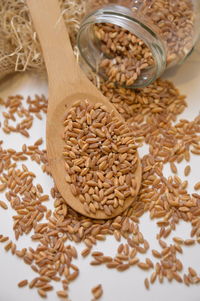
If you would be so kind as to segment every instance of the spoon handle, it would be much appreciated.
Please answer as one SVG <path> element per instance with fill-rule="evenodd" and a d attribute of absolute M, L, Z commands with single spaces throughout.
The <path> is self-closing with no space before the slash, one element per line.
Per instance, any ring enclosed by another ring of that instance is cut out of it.
<path fill-rule="evenodd" d="M 69 37 L 68 33 L 66 29 L 59 5 L 58 0 L 27 0 L 27 5 L 28 5 L 35 29 L 38 35 L 42 49 L 44 59 L 46 64 L 50 88 L 51 91 L 60 90 L 64 90 L 61 88 L 67 81 L 69 86 L 70 81 L 74 82 L 73 80 L 74 76 L 77 76 L 78 69 L 76 60 L 74 56 Z M 60 85 L 57 87 L 54 85 Z M 52 84 L 53 86 L 51 90 Z"/>

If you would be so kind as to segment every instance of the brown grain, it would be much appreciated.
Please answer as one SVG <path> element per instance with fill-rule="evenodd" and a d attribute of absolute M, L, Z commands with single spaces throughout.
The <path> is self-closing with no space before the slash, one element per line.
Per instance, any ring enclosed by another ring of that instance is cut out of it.
<path fill-rule="evenodd" d="M 190 282 L 188 276 L 184 274 L 184 281 L 185 285 L 189 286 L 190 284 Z"/>
<path fill-rule="evenodd" d="M 184 170 L 184 175 L 187 176 L 190 174 L 191 168 L 189 165 L 187 165 Z"/>
<path fill-rule="evenodd" d="M 147 290 L 149 290 L 150 286 L 148 278 L 145 278 L 144 283 Z"/>
<path fill-rule="evenodd" d="M 133 257 L 135 258 L 130 259 L 129 262 L 130 265 L 135 265 L 139 262 L 139 258 Z"/>
<path fill-rule="evenodd" d="M 170 165 L 171 171 L 176 174 L 177 172 L 177 168 L 175 164 L 173 163 L 175 162 L 171 162 Z"/>
<path fill-rule="evenodd" d="M 45 298 L 47 297 L 46 291 L 45 291 L 42 289 L 38 289 L 38 295 L 39 293 L 40 297 Z"/>
<path fill-rule="evenodd" d="M 145 43 L 135 35 L 122 27 L 107 23 L 99 23 L 94 25 L 93 30 L 94 34 L 94 38 L 104 58 L 101 60 L 97 70 L 112 82 L 116 82 L 117 84 L 129 86 L 133 85 L 140 75 L 148 68 L 153 67 L 155 63 L 153 59 L 151 51 Z M 138 9 L 138 13 L 151 21 L 152 25 L 157 27 L 162 38 L 168 47 L 167 56 L 167 64 L 171 64 L 178 59 L 186 57 L 183 49 L 187 49 L 189 52 L 193 45 L 193 40 L 194 32 L 192 24 L 194 24 L 194 17 L 193 8 L 189 0 L 185 0 L 180 5 L 178 1 L 172 6 L 171 2 L 168 0 L 163 3 L 161 0 L 151 4 L 148 8 L 146 3 L 141 3 Z M 108 2 L 101 0 L 92 4 L 93 10 L 108 4 Z M 123 3 L 123 5 L 128 7 L 129 11 L 133 10 L 133 18 L 135 14 L 135 7 L 128 2 Z M 155 113 L 160 113 L 161 108 L 153 108 Z M 184 34 L 178 24 L 181 24 L 185 30 Z M 182 34 L 182 39 L 177 43 L 180 34 Z M 169 23 L 169 14 L 170 16 L 170 20 L 173 20 L 173 29 L 171 21 Z M 178 16 L 174 11 L 179 11 Z M 162 11 L 163 4 L 165 9 Z"/>
<path fill-rule="evenodd" d="M 71 281 L 75 280 L 78 276 L 79 274 L 79 270 L 77 270 L 73 272 L 68 276 L 68 280 Z"/>
<path fill-rule="evenodd" d="M 174 242 L 175 242 L 179 244 L 183 244 L 184 243 L 184 239 L 183 239 L 179 237 L 175 237 L 173 238 Z"/>
<path fill-rule="evenodd" d="M 28 283 L 28 281 L 27 280 L 23 280 L 18 283 L 18 287 L 23 287 L 27 285 Z"/>
<path fill-rule="evenodd" d="M 183 282 L 182 278 L 177 272 L 173 272 L 173 276 L 174 278 L 177 282 L 182 283 Z"/>
<path fill-rule="evenodd" d="M 3 236 L 1 237 L 0 238 L 0 242 L 6 242 L 9 238 L 10 237 Z"/>
<path fill-rule="evenodd" d="M 146 262 L 149 266 L 150 268 L 154 268 L 154 265 L 151 259 L 150 258 L 146 258 Z"/>
<path fill-rule="evenodd" d="M 189 274 L 193 277 L 197 277 L 197 273 L 193 268 L 189 267 L 188 270 Z"/>
<path fill-rule="evenodd" d="M 105 53 L 106 56 L 112 56 L 112 58 L 106 58 L 102 60 L 99 66 L 100 70 L 108 77 L 110 81 L 115 81 L 123 85 L 131 86 L 135 82 L 142 71 L 152 65 L 153 65 L 153 61 L 151 52 L 147 46 L 143 41 L 127 31 L 118 26 L 110 24 L 96 24 L 94 27 L 94 34 L 97 39 L 102 43 L 101 48 L 102 53 Z M 116 33 L 123 38 L 117 40 Z M 129 68 L 129 72 L 126 72 L 126 68 L 129 66 L 133 68 Z M 105 41 L 106 35 L 109 37 L 107 41 Z M 129 40 L 128 45 L 125 41 Z M 116 54 L 116 50 L 118 50 L 118 54 Z M 130 57 L 130 53 L 132 53 L 132 57 Z M 132 50 L 129 49 L 134 49 L 134 53 Z"/>
<path fill-rule="evenodd" d="M 63 157 L 68 166 L 67 170 L 67 174 L 70 179 L 70 185 L 72 194 L 80 199 L 84 210 L 88 213 L 95 214 L 97 210 L 103 211 L 108 216 L 112 215 L 113 211 L 119 206 L 123 206 L 123 204 L 128 198 L 132 197 L 132 193 L 135 188 L 134 172 L 137 168 L 138 161 L 136 154 L 136 146 L 134 140 L 129 133 L 129 128 L 115 116 L 114 112 L 108 113 L 101 104 L 92 105 L 85 101 L 81 101 L 74 105 L 67 113 L 64 122 L 64 135 L 65 147 L 70 150 L 69 152 L 63 151 Z M 119 184 L 121 176 L 128 178 L 131 185 L 130 188 L 127 184 L 121 185 Z M 96 129 L 96 123 L 100 123 L 103 128 L 104 135 L 100 134 Z M 73 134 L 78 136 L 80 146 L 76 145 L 76 151 L 73 151 L 75 144 Z M 116 229 L 114 233 L 116 240 L 120 241 L 120 233 Z M 92 118 L 89 122 L 85 116 L 90 116 L 90 114 L 98 116 L 96 119 Z M 87 247 L 91 249 L 92 243 L 85 240 Z M 83 160 L 79 160 L 85 145 L 88 147 L 84 149 Z M 120 164 L 113 164 L 119 160 Z M 112 164 L 107 164 L 108 159 Z M 115 177 L 113 177 L 113 171 L 115 171 Z M 122 160 L 123 156 L 127 160 Z M 100 143 L 103 147 L 99 148 Z M 110 205 L 115 203 L 117 205 Z"/>
<path fill-rule="evenodd" d="M 151 275 L 150 281 L 152 285 L 155 281 L 156 281 L 157 275 L 156 271 L 155 273 L 154 271 Z"/>
<path fill-rule="evenodd" d="M 117 270 L 119 271 L 123 271 L 127 270 L 130 266 L 130 264 L 128 263 L 126 264 L 121 264 L 117 266 Z"/>
<path fill-rule="evenodd" d="M 148 270 L 149 269 L 149 265 L 148 264 L 143 262 L 139 262 L 137 265 L 140 269 L 144 270 Z"/>
<path fill-rule="evenodd" d="M 90 248 L 85 248 L 81 253 L 82 256 L 84 257 L 88 256 L 90 252 Z"/>
<path fill-rule="evenodd" d="M 8 209 L 8 207 L 6 203 L 2 201 L 0 201 L 0 207 L 2 207 L 4 209 Z"/>
<path fill-rule="evenodd" d="M 157 258 L 161 258 L 161 254 L 156 250 L 152 250 L 152 255 Z"/>
<path fill-rule="evenodd" d="M 0 184 L 0 192 L 4 191 L 6 189 L 7 185 L 6 183 L 2 183 L 4 184 Z"/>
<path fill-rule="evenodd" d="M 7 243 L 4 248 L 6 250 L 4 251 L 9 251 L 11 249 L 12 245 L 12 241 L 11 241 Z"/>
<path fill-rule="evenodd" d="M 194 187 L 195 190 L 199 190 L 200 188 L 200 182 L 197 182 Z"/>
<path fill-rule="evenodd" d="M 91 291 L 93 295 L 96 300 L 100 298 L 103 294 L 103 289 L 101 284 L 100 284 L 96 286 L 91 289 Z"/>
<path fill-rule="evenodd" d="M 67 298 L 68 297 L 68 293 L 66 291 L 60 290 L 61 291 L 57 291 L 56 293 L 58 297 L 63 298 Z"/>
<path fill-rule="evenodd" d="M 195 244 L 195 240 L 192 239 L 188 239 L 184 241 L 184 243 L 186 246 L 190 246 Z"/>
<path fill-rule="evenodd" d="M 29 284 L 29 288 L 33 288 L 37 282 L 38 278 L 34 278 Z"/>

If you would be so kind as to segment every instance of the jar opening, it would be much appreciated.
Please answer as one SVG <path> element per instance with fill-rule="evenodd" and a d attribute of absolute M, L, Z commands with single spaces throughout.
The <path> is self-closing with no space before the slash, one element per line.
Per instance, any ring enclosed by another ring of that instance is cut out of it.
<path fill-rule="evenodd" d="M 95 11 L 84 19 L 81 25 L 78 37 L 78 45 L 81 56 L 94 72 L 104 78 L 114 82 L 119 85 L 131 88 L 135 88 L 147 86 L 162 74 L 166 66 L 166 55 L 164 45 L 154 31 L 136 18 L 133 18 L 131 11 L 125 7 L 117 5 L 110 5 Z"/>

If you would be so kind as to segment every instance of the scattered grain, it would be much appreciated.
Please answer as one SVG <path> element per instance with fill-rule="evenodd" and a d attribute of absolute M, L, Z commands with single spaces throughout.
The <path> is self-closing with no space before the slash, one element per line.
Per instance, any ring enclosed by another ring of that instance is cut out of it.
<path fill-rule="evenodd" d="M 160 253 L 156 250 L 152 250 L 152 255 L 157 258 L 161 258 L 161 253 Z"/>
<path fill-rule="evenodd" d="M 68 293 L 66 291 L 62 290 L 58 291 L 56 293 L 58 297 L 63 298 L 67 298 L 68 297 Z"/>
<path fill-rule="evenodd" d="M 46 291 L 45 291 L 42 289 L 38 289 L 38 295 L 39 293 L 40 297 L 45 298 L 47 297 Z"/>
<path fill-rule="evenodd" d="M 200 182 L 197 182 L 194 187 L 195 190 L 199 190 L 200 188 Z"/>
<path fill-rule="evenodd" d="M 177 172 L 177 168 L 175 164 L 173 163 L 175 162 L 171 162 L 170 165 L 171 171 L 176 174 Z"/>
<path fill-rule="evenodd" d="M 23 280 L 18 283 L 18 287 L 23 287 L 27 285 L 28 283 L 28 281 L 27 280 Z"/>
<path fill-rule="evenodd" d="M 137 265 L 140 269 L 144 270 L 148 270 L 149 269 L 149 265 L 148 264 L 143 262 L 139 262 Z"/>
<path fill-rule="evenodd" d="M 8 207 L 6 203 L 2 201 L 0 201 L 0 207 L 2 207 L 4 209 L 8 209 Z"/>
<path fill-rule="evenodd" d="M 100 298 L 103 294 L 103 289 L 101 284 L 98 285 L 94 287 L 93 287 L 91 291 L 93 295 L 96 300 Z"/>
<path fill-rule="evenodd" d="M 189 165 L 187 165 L 184 170 L 184 175 L 187 176 L 190 174 L 191 168 Z"/>
<path fill-rule="evenodd" d="M 149 290 L 150 286 L 148 278 L 145 278 L 144 283 L 147 290 Z"/>
<path fill-rule="evenodd" d="M 130 264 L 128 263 L 126 264 L 121 264 L 117 266 L 117 270 L 119 271 L 123 271 L 127 270 L 130 266 Z"/>
<path fill-rule="evenodd" d="M 174 237 L 174 244 L 168 246 L 163 238 L 167 235 L 176 231 L 176 225 L 182 220 L 191 223 L 192 227 L 191 236 L 193 241 L 200 242 L 199 235 L 200 197 L 196 192 L 191 195 L 187 192 L 188 182 L 176 177 L 166 178 L 163 173 L 164 165 L 168 162 L 178 162 L 184 156 L 185 160 L 189 162 L 190 156 L 190 147 L 199 144 L 199 134 L 200 116 L 190 122 L 186 120 L 181 120 L 175 123 L 176 116 L 184 110 L 186 105 L 185 100 L 170 82 L 158 80 L 145 89 L 131 90 L 115 87 L 109 83 L 102 84 L 101 88 L 106 97 L 113 103 L 131 128 L 131 139 L 142 145 L 144 140 L 149 146 L 149 153 L 142 158 L 143 174 L 142 185 L 136 201 L 122 215 L 108 221 L 98 221 L 87 218 L 78 214 L 68 207 L 55 186 L 51 190 L 51 196 L 55 202 L 53 210 L 48 210 L 44 204 L 48 197 L 44 195 L 42 186 L 34 183 L 38 178 L 24 163 L 24 161 L 33 160 L 46 174 L 50 174 L 45 148 L 41 150 L 40 141 L 31 145 L 23 145 L 21 151 L 5 148 L 2 140 L 0 142 L 0 185 L 4 186 L 2 193 L 14 212 L 13 219 L 13 228 L 16 239 L 31 232 L 31 237 L 36 243 L 34 247 L 20 250 L 16 248 L 16 244 L 10 241 L 8 237 L 1 234 L 0 239 L 1 244 L 7 241 L 5 248 L 31 266 L 38 276 L 29 283 L 29 287 L 38 289 L 38 293 L 44 297 L 47 291 L 52 290 L 51 281 L 67 281 L 63 285 L 64 292 L 70 281 L 76 278 L 79 274 L 73 261 L 78 255 L 75 249 L 71 246 L 70 240 L 75 243 L 86 242 L 88 247 L 82 251 L 82 256 L 87 256 L 98 241 L 102 241 L 113 234 L 119 240 L 123 238 L 123 242 L 116 251 L 117 255 L 113 258 L 100 253 L 92 253 L 101 261 L 95 260 L 96 264 L 102 264 L 101 260 L 105 261 L 105 267 L 119 269 L 133 268 L 137 265 L 146 270 L 153 268 L 150 282 L 154 283 L 157 278 L 162 283 L 166 277 L 169 281 L 176 280 L 182 282 L 183 279 L 186 285 L 197 284 L 199 280 L 192 271 L 182 279 L 179 274 L 184 266 L 177 258 L 177 252 L 182 253 L 185 247 L 185 241 L 181 238 Z M 159 218 L 157 238 L 162 249 L 154 269 L 150 257 L 142 264 L 136 256 L 139 252 L 146 253 L 150 246 L 141 233 L 139 227 L 139 219 L 147 211 L 153 219 Z M 17 112 L 24 116 L 30 114 L 35 117 L 35 113 L 26 111 L 23 107 L 23 101 L 16 96 L 5 101 L 5 108 L 9 113 L 15 100 L 18 104 Z M 33 100 L 29 99 L 27 103 L 30 109 L 47 112 L 47 101 L 38 99 Z M 123 193 L 125 185 L 130 185 L 130 176 L 126 177 L 118 172 L 118 184 L 115 179 L 114 184 L 117 188 L 116 194 Z M 97 187 L 93 186 L 93 179 L 87 179 L 87 185 L 85 189 L 90 197 L 96 195 L 93 203 L 96 209 L 99 203 Z M 97 184 L 108 183 L 116 170 L 105 172 L 98 173 Z M 103 191 L 112 194 L 112 189 L 106 184 L 104 188 L 99 190 L 99 199 L 104 199 Z M 107 206 L 108 210 L 123 203 L 121 199 L 112 205 L 112 199 L 107 199 Z M 119 164 L 123 164 L 127 152 L 119 154 Z M 15 129 L 9 128 L 10 133 L 14 131 L 21 135 L 20 128 L 16 125 Z M 86 152 L 89 145 L 95 144 L 93 140 L 89 140 L 90 143 L 82 145 Z M 75 150 L 77 146 L 77 139 L 72 137 L 71 141 Z M 76 164 L 75 174 L 77 174 L 79 165 L 83 164 L 79 158 Z M 71 158 L 66 164 L 66 170 L 71 168 Z M 10 128 L 10 120 L 7 114 L 3 121 L 8 122 Z M 124 135 L 124 141 L 128 141 L 129 133 Z M 133 178 L 131 182 L 134 191 L 136 185 Z M 96 129 L 103 129 L 98 121 Z M 96 131 L 103 140 L 102 131 Z M 88 160 L 86 165 L 96 164 Z M 90 125 L 90 119 L 86 116 L 87 121 Z M 29 127 L 24 129 L 29 133 Z M 103 163 L 100 168 L 105 169 Z M 108 150 L 106 145 L 104 152 Z M 99 118 L 93 115 L 94 119 Z"/>
<path fill-rule="evenodd" d="M 191 276 L 192 277 L 197 277 L 197 273 L 193 268 L 189 267 L 188 269 L 189 273 Z"/>
<path fill-rule="evenodd" d="M 150 281 L 152 285 L 156 280 L 157 276 L 157 273 L 154 271 L 151 275 Z"/>
<path fill-rule="evenodd" d="M 184 239 L 183 239 L 179 237 L 175 237 L 173 238 L 174 242 L 175 242 L 179 244 L 183 244 L 184 243 Z"/>
<path fill-rule="evenodd" d="M 186 246 L 190 246 L 195 244 L 195 240 L 192 239 L 188 239 L 184 241 L 184 243 Z"/>

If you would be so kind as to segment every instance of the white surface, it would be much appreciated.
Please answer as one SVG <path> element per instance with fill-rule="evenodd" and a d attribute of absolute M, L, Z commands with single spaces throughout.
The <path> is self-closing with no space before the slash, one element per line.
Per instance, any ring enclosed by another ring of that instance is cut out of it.
<path fill-rule="evenodd" d="M 134 267 L 125 272 L 121 273 L 116 271 L 110 270 L 103 266 L 97 267 L 90 266 L 91 257 L 84 259 L 80 256 L 76 263 L 80 268 L 80 275 L 76 281 L 70 285 L 69 295 L 71 301 L 88 301 L 92 299 L 90 291 L 93 286 L 99 283 L 103 285 L 104 294 L 100 301 L 120 301 L 124 300 L 129 301 L 137 300 L 148 301 L 156 301 L 161 299 L 164 301 L 172 300 L 181 301 L 200 301 L 200 289 L 199 285 L 188 288 L 175 282 L 169 284 L 166 279 L 162 285 L 158 283 L 154 284 L 149 291 L 145 291 L 143 282 L 145 277 L 149 276 L 150 272 L 144 272 Z M 34 301 L 41 300 L 35 289 L 23 288 L 19 289 L 16 284 L 21 280 L 26 278 L 30 280 L 36 276 L 29 266 L 25 264 L 15 256 L 5 252 L 2 245 L 0 245 L 0 301 L 12 301 L 16 300 L 23 301 Z M 180 117 L 191 120 L 199 113 L 200 103 L 200 51 L 196 50 L 185 64 L 174 71 L 168 72 L 167 77 L 175 82 L 182 93 L 188 94 L 188 107 Z M 19 76 L 14 77 L 0 86 L 0 97 L 5 97 L 9 95 L 21 94 L 25 96 L 43 93 L 47 95 L 47 87 L 45 79 L 39 78 L 33 75 L 24 74 Z M 151 222 L 146 214 L 141 220 L 140 228 L 145 237 L 151 244 L 151 248 L 159 248 L 155 236 L 159 229 L 155 226 L 156 221 Z M 184 248 L 184 255 L 178 256 L 184 263 L 186 270 L 188 266 L 199 267 L 198 272 L 200 272 L 199 246 Z M 13 213 L 12 209 L 5 211 L 0 208 L 0 233 L 13 237 L 12 224 L 12 217 Z M 0 138 L 5 141 L 4 147 L 20 148 L 25 139 L 18 134 L 4 135 L 0 128 Z M 191 192 L 194 183 L 200 180 L 199 174 L 200 158 L 194 155 L 191 160 L 192 172 L 189 178 Z M 35 141 L 40 137 L 44 137 L 45 129 L 45 120 L 41 121 L 35 121 L 31 133 L 30 144 Z M 114 255 L 117 245 L 113 238 L 108 237 L 106 242 L 99 243 L 94 250 L 104 250 L 106 255 Z M 36 164 L 31 163 L 34 169 L 39 175 L 35 183 L 41 183 L 48 191 L 52 184 L 52 180 L 47 176 L 43 174 Z M 176 232 L 177 236 L 189 238 L 190 226 L 182 222 L 178 227 Z M 22 236 L 17 244 L 19 248 L 23 247 L 27 247 L 33 244 L 28 236 Z M 57 300 L 55 290 L 47 296 L 49 301 Z M 183 177 L 183 169 L 186 164 L 184 162 L 180 167 L 180 176 Z M 79 251 L 84 248 L 82 244 L 76 247 Z M 55 284 L 56 288 L 61 289 L 61 284 Z M 171 242 L 171 236 L 166 240 Z M 0 113 L 3 109 L 0 105 Z M 0 197 L 3 201 L 3 193 Z"/>

